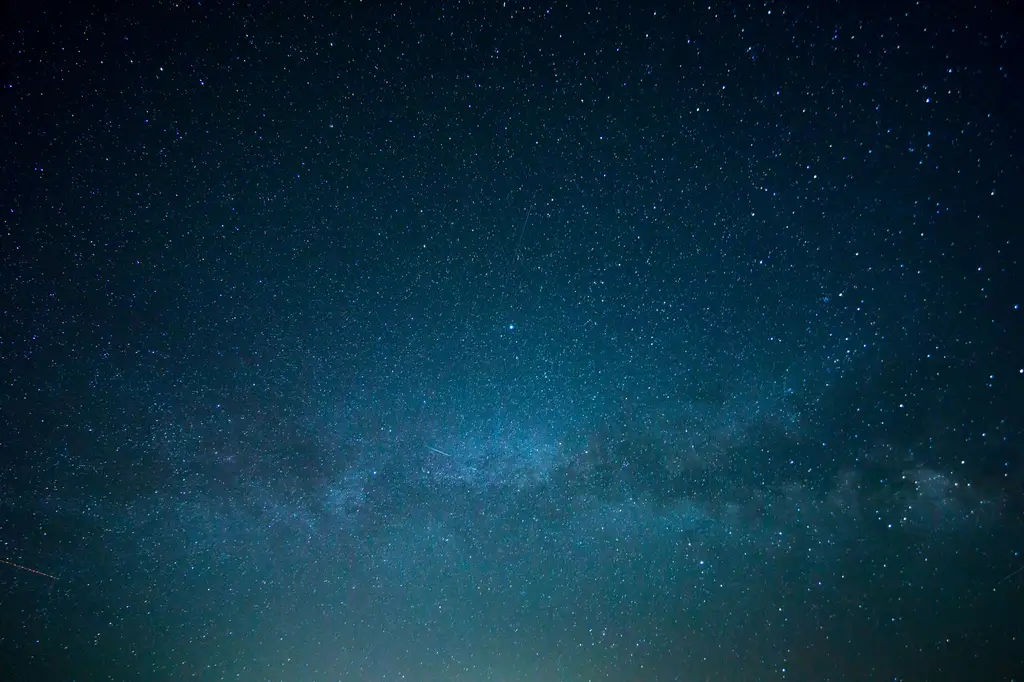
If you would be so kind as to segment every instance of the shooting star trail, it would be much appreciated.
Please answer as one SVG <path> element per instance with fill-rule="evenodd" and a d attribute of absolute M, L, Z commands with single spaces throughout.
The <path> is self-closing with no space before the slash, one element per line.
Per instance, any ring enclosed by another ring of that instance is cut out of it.
<path fill-rule="evenodd" d="M 453 458 L 453 456 L 445 452 L 431 446 L 427 445 L 427 449 L 433 452 L 441 455 L 446 457 Z"/>
<path fill-rule="evenodd" d="M 57 577 L 47 573 L 25 566 L 13 562 L 5 559 L 0 559 L 0 563 L 6 564 L 12 567 L 32 573 L 57 581 Z"/>

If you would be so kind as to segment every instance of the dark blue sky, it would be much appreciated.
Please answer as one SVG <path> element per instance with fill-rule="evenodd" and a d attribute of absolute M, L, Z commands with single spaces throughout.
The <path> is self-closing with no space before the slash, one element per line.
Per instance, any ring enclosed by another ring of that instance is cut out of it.
<path fill-rule="evenodd" d="M 11 680 L 814 680 L 1019 679 L 1023 574 L 1021 202 L 1021 26 L 1009 3 L 788 4 L 510 3 L 159 3 L 143 8 L 17 4 L 4 10 L 0 153 L 0 671 Z"/>

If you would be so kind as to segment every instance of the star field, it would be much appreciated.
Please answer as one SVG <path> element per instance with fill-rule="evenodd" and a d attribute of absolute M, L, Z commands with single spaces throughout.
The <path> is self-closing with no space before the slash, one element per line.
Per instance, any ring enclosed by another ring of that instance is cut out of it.
<path fill-rule="evenodd" d="M 1021 192 L 1020 23 L 1009 4 L 577 3 L 319 3 L 161 2 L 144 6 L 14 5 L 4 13 L 0 153 L 0 677 L 6 680 L 454 680 L 1012 680 L 1024 677 L 1024 516 Z"/>

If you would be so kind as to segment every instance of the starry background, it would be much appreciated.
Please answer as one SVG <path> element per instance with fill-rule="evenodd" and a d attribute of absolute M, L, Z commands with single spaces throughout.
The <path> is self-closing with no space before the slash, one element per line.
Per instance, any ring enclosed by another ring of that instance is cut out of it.
<path fill-rule="evenodd" d="M 709 3 L 698 7 L 589 1 L 576 3 L 118 3 L 101 8 L 15 1 L 4 9 L 0 205 L 0 666 L 3 680 L 855 680 L 1022 679 L 1024 638 L 1021 288 L 1021 31 L 1010 3 Z"/>

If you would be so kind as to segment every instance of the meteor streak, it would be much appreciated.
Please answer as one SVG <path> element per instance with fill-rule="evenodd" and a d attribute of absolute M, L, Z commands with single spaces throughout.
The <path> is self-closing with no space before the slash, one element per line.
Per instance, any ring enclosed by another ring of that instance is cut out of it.
<path fill-rule="evenodd" d="M 8 565 L 15 568 L 39 575 L 57 582 L 58 578 L 50 574 L 4 559 L 0 559 L 0 563 Z"/>

